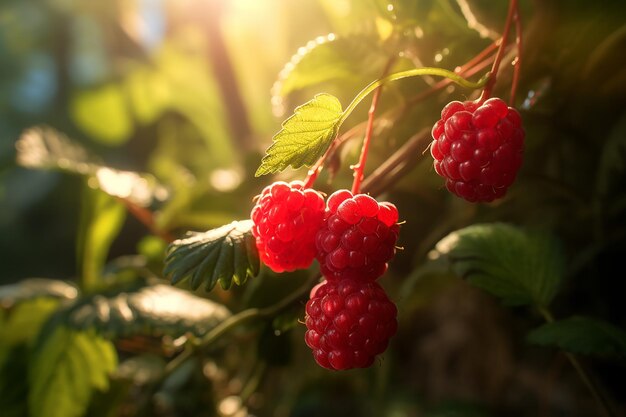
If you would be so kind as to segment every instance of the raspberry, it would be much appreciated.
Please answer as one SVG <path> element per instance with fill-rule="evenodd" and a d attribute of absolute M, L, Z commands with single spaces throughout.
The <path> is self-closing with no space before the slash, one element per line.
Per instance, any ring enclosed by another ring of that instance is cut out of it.
<path fill-rule="evenodd" d="M 334 370 L 342 370 L 368 367 L 373 364 L 375 357 L 386 350 L 389 340 L 397 332 L 397 309 L 394 303 L 389 300 L 384 290 L 374 281 L 365 282 L 360 280 L 344 279 L 339 281 L 327 281 L 312 291 L 312 298 L 306 303 L 306 327 L 305 342 L 312 349 L 315 360 L 322 367 Z"/>
<path fill-rule="evenodd" d="M 302 182 L 294 181 L 290 183 L 276 182 L 264 188 L 250 214 L 254 224 L 252 232 L 256 239 L 256 244 L 262 261 L 275 272 L 292 271 L 298 269 L 308 268 L 315 257 L 315 236 L 323 221 L 324 209 L 324 200 L 319 193 L 311 189 L 304 189 Z"/>
<path fill-rule="evenodd" d="M 395 254 L 395 244 L 399 233 L 398 212 L 393 204 L 385 202 L 379 203 L 373 198 L 364 194 L 358 194 L 354 196 L 347 190 L 339 190 L 332 194 L 328 199 L 324 217 L 324 222 L 316 237 L 317 258 L 320 264 L 322 273 L 328 280 L 349 278 L 363 280 L 374 280 L 383 275 L 387 268 L 387 263 Z"/>
<path fill-rule="evenodd" d="M 430 148 L 434 161 L 434 169 L 438 174 L 446 179 L 446 186 L 449 191 L 470 202 L 489 202 L 504 195 L 513 182 L 522 163 L 523 146 L 525 133 L 522 127 L 519 113 L 499 98 L 491 98 L 479 106 L 474 102 L 462 102 L 454 101 L 445 106 L 441 113 L 441 119 L 436 122 L 432 130 L 433 141 Z"/>

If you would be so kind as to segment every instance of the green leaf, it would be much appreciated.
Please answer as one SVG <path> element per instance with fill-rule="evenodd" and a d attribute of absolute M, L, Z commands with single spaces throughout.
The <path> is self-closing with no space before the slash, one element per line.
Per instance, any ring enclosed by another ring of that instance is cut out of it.
<path fill-rule="evenodd" d="M 294 114 L 282 124 L 282 129 L 273 137 L 273 144 L 269 147 L 263 160 L 255 175 L 256 176 L 279 172 L 285 169 L 290 165 L 296 169 L 304 165 L 311 166 L 320 158 L 336 135 L 343 115 L 341 104 L 337 98 L 329 94 L 322 93 L 317 95 L 310 101 L 296 108 Z"/>
<path fill-rule="evenodd" d="M 626 332 L 611 324 L 586 317 L 576 316 L 570 318 L 545 324 L 529 333 L 527 338 L 529 342 L 544 346 L 553 346 L 569 352 L 578 354 L 615 355 L 626 357 Z"/>
<path fill-rule="evenodd" d="M 98 142 L 106 145 L 117 146 L 127 142 L 134 128 L 128 107 L 128 103 L 121 85 L 113 82 L 96 88 L 77 92 L 72 96 L 70 104 L 70 113 L 73 119 L 80 128 Z"/>
<path fill-rule="evenodd" d="M 63 326 L 58 326 L 37 348 L 30 363 L 29 372 L 30 386 L 28 396 L 28 403 L 31 415 L 42 417 L 78 417 L 83 415 L 88 406 L 95 389 L 106 391 L 109 385 L 109 375 L 117 368 L 117 354 L 112 343 L 97 335 L 93 330 L 85 331 L 75 331 Z"/>
<path fill-rule="evenodd" d="M 35 339 L 41 328 L 44 323 L 59 306 L 59 300 L 54 298 L 42 298 L 40 297 L 21 302 L 11 309 L 5 320 L 0 323 L 0 340 L 3 342 L 0 345 L 0 367 L 2 360 L 2 356 L 1 352 L 4 347 L 15 346 L 21 344 L 29 344 Z"/>
<path fill-rule="evenodd" d="M 100 281 L 104 264 L 106 260 L 110 246 L 122 227 L 126 215 L 125 207 L 117 200 L 98 190 L 85 185 L 79 228 L 77 249 L 80 275 L 79 280 L 83 289 L 93 288 Z"/>
<path fill-rule="evenodd" d="M 564 258 L 558 241 L 549 235 L 536 232 L 528 232 L 511 225 L 499 223 L 473 225 L 453 232 L 438 243 L 431 257 L 447 256 L 457 274 L 468 279 L 470 283 L 502 299 L 507 304 L 514 305 L 533 304 L 539 307 L 547 307 L 555 295 L 564 273 Z"/>
<path fill-rule="evenodd" d="M 272 87 L 273 102 L 297 90 L 324 82 L 342 80 L 353 80 L 356 73 L 365 78 L 370 73 L 369 79 L 373 78 L 381 72 L 388 58 L 382 49 L 378 45 L 378 38 L 372 35 L 353 35 L 340 38 L 333 33 L 326 36 L 321 36 L 301 47 L 280 72 L 278 79 Z"/>
<path fill-rule="evenodd" d="M 14 284 L 0 286 L 0 306 L 6 308 L 11 308 L 14 304 L 42 297 L 65 299 L 69 300 L 74 299 L 78 296 L 78 291 L 75 286 L 65 282 L 57 280 L 38 278 L 28 278 Z"/>
<path fill-rule="evenodd" d="M 219 228 L 210 230 L 204 233 L 191 233 L 186 237 L 172 242 L 168 248 L 165 264 L 164 274 L 172 279 L 172 284 L 183 283 L 195 292 L 203 283 L 207 291 L 212 290 L 218 281 L 224 290 L 230 288 L 233 281 L 238 285 L 242 285 L 250 277 L 255 277 L 259 271 L 260 263 L 254 237 L 251 232 L 252 221 L 246 220 L 233 222 Z"/>
<path fill-rule="evenodd" d="M 128 337 L 138 335 L 170 336 L 178 337 L 190 332 L 198 336 L 202 335 L 230 316 L 230 311 L 220 304 L 194 295 L 186 291 L 163 284 L 156 284 L 108 295 L 98 294 L 85 299 L 62 314 L 61 320 L 69 327 L 75 329 L 95 329 L 98 333 L 110 338 Z"/>

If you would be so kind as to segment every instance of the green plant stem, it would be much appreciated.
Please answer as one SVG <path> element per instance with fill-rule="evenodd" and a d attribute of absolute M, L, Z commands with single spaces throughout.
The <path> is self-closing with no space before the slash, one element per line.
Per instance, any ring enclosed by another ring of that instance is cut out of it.
<path fill-rule="evenodd" d="M 425 67 L 403 71 L 392 74 L 374 81 L 361 90 L 353 100 L 346 108 L 343 112 L 338 122 L 337 126 L 341 126 L 360 102 L 379 87 L 385 84 L 402 79 L 419 76 L 438 76 L 448 78 L 453 82 L 463 87 L 473 89 L 481 88 L 486 85 L 488 78 L 484 77 L 477 82 L 472 82 L 466 79 L 454 72 L 439 68 Z"/>
<path fill-rule="evenodd" d="M 514 16 L 518 8 L 517 0 L 510 0 L 507 16 L 498 51 L 494 60 L 492 68 L 488 75 L 488 79 L 484 89 L 478 101 L 480 103 L 490 98 L 492 90 L 495 84 L 498 72 L 508 40 L 508 36 Z"/>
<path fill-rule="evenodd" d="M 176 357 L 168 363 L 165 369 L 165 376 L 169 375 L 179 366 L 192 356 L 197 348 L 206 348 L 233 329 L 247 322 L 272 317 L 307 295 L 313 285 L 319 278 L 319 274 L 314 274 L 300 287 L 288 296 L 276 303 L 270 306 L 262 308 L 252 308 L 244 310 L 234 315 L 223 321 L 201 338 L 191 342 L 192 346 L 188 347 Z"/>
<path fill-rule="evenodd" d="M 591 393 L 603 413 L 607 417 L 616 417 L 616 416 L 607 398 L 603 394 L 599 387 L 594 383 L 589 374 L 574 354 L 563 351 L 565 355 Z M 555 320 L 551 312 L 546 308 L 538 308 L 539 311 L 547 323 L 553 323 Z"/>

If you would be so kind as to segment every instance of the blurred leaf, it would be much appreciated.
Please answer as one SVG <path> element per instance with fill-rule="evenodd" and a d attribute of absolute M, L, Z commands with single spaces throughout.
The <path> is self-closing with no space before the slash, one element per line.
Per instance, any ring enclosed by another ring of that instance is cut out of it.
<path fill-rule="evenodd" d="M 27 168 L 34 169 L 50 169 L 59 170 L 73 174 L 89 176 L 91 180 L 90 184 L 113 196 L 129 200 L 135 204 L 144 207 L 150 205 L 154 199 L 163 200 L 167 198 L 168 192 L 151 174 L 117 170 L 104 166 L 83 147 L 63 134 L 49 127 L 35 127 L 25 130 L 16 143 L 17 153 L 17 163 Z"/>
<path fill-rule="evenodd" d="M 45 321 L 58 307 L 59 301 L 53 298 L 36 298 L 30 300 L 24 301 L 16 305 L 10 312 L 4 322 L 0 322 L 0 340 L 2 340 L 2 344 L 0 344 L 0 367 L 2 362 L 2 354 L 1 352 L 4 347 L 15 346 L 21 344 L 30 343 L 34 340 Z"/>
<path fill-rule="evenodd" d="M 332 33 L 326 36 L 321 36 L 301 47 L 281 71 L 278 79 L 272 88 L 273 96 L 273 102 L 297 90 L 327 81 L 338 81 L 344 79 L 354 79 L 355 74 L 362 75 L 369 74 L 373 76 L 380 73 L 386 62 L 387 56 L 378 44 L 378 39 L 371 35 L 355 35 L 343 37 L 338 37 Z"/>
<path fill-rule="evenodd" d="M 76 287 L 68 283 L 58 280 L 38 278 L 28 278 L 14 284 L 0 286 L 0 307 L 6 308 L 10 308 L 15 304 L 37 298 L 46 297 L 64 299 L 75 299 L 79 293 Z"/>
<path fill-rule="evenodd" d="M 527 338 L 529 342 L 544 346 L 553 346 L 572 353 L 606 355 L 618 355 L 626 358 L 626 331 L 605 322 L 585 317 L 574 316 L 570 318 L 545 324 L 529 333 Z"/>
<path fill-rule="evenodd" d="M 137 335 L 167 335 L 178 337 L 188 332 L 201 336 L 230 316 L 230 312 L 221 304 L 193 295 L 186 291 L 162 284 L 158 284 L 108 295 L 98 294 L 84 300 L 66 312 L 67 317 L 62 320 L 70 327 L 77 329 L 87 329 L 91 328 L 108 337 L 115 338 Z"/>
<path fill-rule="evenodd" d="M 124 206 L 117 200 L 99 190 L 95 190 L 85 185 L 79 227 L 77 248 L 79 267 L 79 281 L 83 289 L 91 289 L 100 281 L 103 268 L 111 244 L 118 234 L 123 224 L 126 212 Z"/>
<path fill-rule="evenodd" d="M 336 135 L 343 114 L 341 104 L 337 98 L 329 94 L 322 93 L 317 95 L 311 100 L 295 109 L 294 114 L 282 124 L 282 129 L 274 136 L 272 145 L 268 148 L 260 166 L 255 174 L 257 176 L 279 172 L 285 169 L 290 165 L 295 169 L 304 165 L 311 166 L 320 158 Z"/>
<path fill-rule="evenodd" d="M 57 326 L 53 333 L 48 336 L 35 351 L 29 367 L 29 375 L 30 387 L 28 397 L 28 404 L 31 415 L 42 417 L 78 417 L 84 414 L 90 402 L 94 389 L 107 390 L 109 385 L 109 375 L 117 368 L 117 355 L 113 344 L 99 336 L 93 331 L 75 331 L 62 326 Z"/>
<path fill-rule="evenodd" d="M 559 244 L 555 239 L 545 234 L 528 232 L 511 225 L 499 223 L 473 225 L 453 232 L 439 242 L 431 256 L 435 258 L 444 255 L 452 264 L 453 268 L 457 274 L 468 279 L 470 283 L 502 299 L 507 304 L 514 305 L 533 304 L 540 307 L 547 307 L 555 295 L 564 273 L 564 258 Z"/>
<path fill-rule="evenodd" d="M 96 184 L 99 189 L 112 196 L 124 199 L 142 207 L 148 207 L 153 201 L 153 199 L 164 200 L 168 197 L 168 191 L 161 185 L 157 181 L 152 175 L 146 174 L 142 174 L 130 171 L 122 171 L 113 169 L 106 167 L 99 167 L 95 173 Z"/>
<path fill-rule="evenodd" d="M 504 26 L 508 8 L 508 2 L 495 2 L 487 0 L 457 0 L 458 5 L 464 16 L 467 21 L 468 26 L 478 32 L 481 37 L 488 38 L 497 39 Z"/>
<path fill-rule="evenodd" d="M 71 100 L 70 107 L 71 116 L 80 128 L 98 142 L 107 145 L 116 146 L 125 143 L 129 138 L 133 130 L 133 125 L 128 108 L 128 104 L 122 88 L 118 83 L 110 83 L 100 87 L 76 92 Z"/>
<path fill-rule="evenodd" d="M 92 173 L 95 169 L 94 165 L 98 163 L 97 159 L 93 156 L 83 147 L 63 134 L 51 128 L 43 126 L 30 128 L 24 131 L 16 143 L 17 155 L 17 163 L 24 167 L 34 169 L 57 169 L 86 175 Z"/>
<path fill-rule="evenodd" d="M 174 42 L 166 42 L 161 47 L 155 59 L 158 70 L 172 92 L 170 106 L 185 117 L 201 134 L 208 152 L 202 154 L 204 164 L 207 168 L 224 167 L 232 167 L 238 160 L 237 150 L 234 148 L 220 91 L 213 76 L 213 72 L 207 60 L 203 55 L 189 53 L 182 47 Z"/>
<path fill-rule="evenodd" d="M 134 114 L 139 122 L 146 124 L 151 123 L 160 116 L 170 103 L 171 97 L 170 87 L 165 77 L 159 71 L 152 68 L 140 67 L 128 73 L 124 81 L 124 86 L 127 90 L 132 108 Z"/>
<path fill-rule="evenodd" d="M 0 392 L 4 393 L 0 397 L 4 397 L 8 386 L 14 383 L 15 377 L 12 371 L 18 368 L 17 364 L 12 364 L 12 362 L 21 360 L 24 356 L 20 355 L 16 359 L 15 350 L 17 349 L 28 353 L 32 345 L 40 331 L 43 324 L 58 307 L 59 301 L 51 298 L 37 298 L 20 303 L 12 309 L 5 319 L 0 319 Z M 8 404 L 0 399 L 0 409 L 5 410 Z M 19 372 L 20 377 L 25 373 L 26 363 Z M 25 389 L 19 391 L 25 392 Z M 20 400 L 24 399 L 23 395 Z"/>
<path fill-rule="evenodd" d="M 170 244 L 165 261 L 165 267 L 164 274 L 170 277 L 174 285 L 184 281 L 187 286 L 193 290 L 197 289 L 204 283 L 206 291 L 212 290 L 218 281 L 223 289 L 231 288 L 233 280 L 237 285 L 242 285 L 250 277 L 256 276 L 259 271 L 260 263 L 255 241 L 251 231 L 252 221 L 246 220 L 233 222 L 219 228 L 210 230 L 204 233 L 190 233 L 187 237 L 177 240 Z"/>

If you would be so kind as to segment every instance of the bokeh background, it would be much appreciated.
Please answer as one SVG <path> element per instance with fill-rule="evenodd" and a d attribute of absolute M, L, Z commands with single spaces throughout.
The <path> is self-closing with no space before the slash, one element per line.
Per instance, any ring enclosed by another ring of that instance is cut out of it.
<path fill-rule="evenodd" d="M 203 231 L 249 217 L 253 196 L 274 179 L 302 179 L 307 170 L 289 170 L 272 179 L 253 177 L 272 136 L 295 107 L 322 91 L 336 95 L 345 107 L 360 89 L 380 76 L 389 57 L 398 56 L 394 70 L 430 65 L 454 70 L 493 42 L 504 24 L 508 2 L 479 0 L 107 0 L 2 0 L 0 12 L 0 284 L 12 284 L 34 276 L 81 283 L 89 267 L 83 264 L 87 238 L 111 246 L 103 252 L 109 272 L 140 259 L 151 266 L 151 278 L 163 280 L 161 232 L 176 237 L 190 230 Z M 399 207 L 403 226 L 400 251 L 383 283 L 400 308 L 400 329 L 385 357 L 369 370 L 333 374 L 316 367 L 303 341 L 302 309 L 296 308 L 286 320 L 296 325 L 275 334 L 270 322 L 238 333 L 214 351 L 192 362 L 156 393 L 145 394 L 146 379 L 136 376 L 162 367 L 175 350 L 162 349 L 161 339 L 129 339 L 116 343 L 122 365 L 113 389 L 97 395 L 86 415 L 231 416 L 599 416 L 592 399 L 561 353 L 528 345 L 523 335 L 541 322 L 536 313 L 523 308 L 509 309 L 451 274 L 425 273 L 422 267 L 435 243 L 452 230 L 478 222 L 502 221 L 549 231 L 562 242 L 568 261 L 567 275 L 553 309 L 557 317 L 584 313 L 624 328 L 623 258 L 626 251 L 626 4 L 622 1 L 521 1 L 525 46 L 517 101 L 527 131 L 525 163 L 517 181 L 504 200 L 488 205 L 471 205 L 448 194 L 433 170 L 429 154 L 417 151 L 400 177 L 379 192 Z M 453 86 L 414 103 L 410 100 L 437 81 L 429 78 L 398 81 L 383 92 L 368 173 L 420 131 L 431 127 L 448 100 L 475 98 L 476 93 Z M 236 310 L 273 303 L 307 279 L 304 273 L 280 277 L 265 270 L 242 288 L 200 295 Z M 343 127 L 355 132 L 317 181 L 323 192 L 350 186 L 350 164 L 356 162 L 367 108 L 365 102 Z M 624 358 L 585 358 L 585 363 L 618 412 L 624 412 Z M 128 215 L 103 219 L 98 229 L 89 223 L 95 188 L 133 199 Z M 47 150 L 15 146 L 22 133 L 35 126 L 54 128 Z M 507 98 L 512 73 L 508 54 L 495 93 Z M 85 169 L 98 165 L 97 179 L 86 179 Z M 403 113 L 394 123 L 385 123 L 385 115 Z M 152 227 L 146 227 L 145 212 L 153 213 Z"/>

